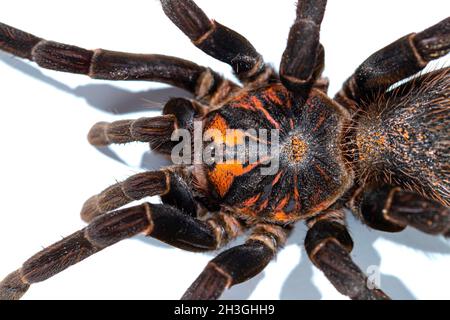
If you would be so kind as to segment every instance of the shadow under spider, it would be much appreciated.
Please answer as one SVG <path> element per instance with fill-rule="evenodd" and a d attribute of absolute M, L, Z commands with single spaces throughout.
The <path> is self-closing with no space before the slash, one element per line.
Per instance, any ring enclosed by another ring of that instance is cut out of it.
<path fill-rule="evenodd" d="M 374 247 L 375 242 L 379 239 L 383 239 L 429 254 L 450 254 L 450 246 L 442 237 L 429 235 L 409 227 L 403 231 L 398 233 L 391 233 L 383 232 L 371 229 L 361 223 L 349 211 L 347 217 L 348 229 L 354 241 L 354 248 L 352 252 L 352 257 L 358 266 L 365 272 L 371 266 L 381 266 L 382 255 Z M 292 270 L 283 285 L 280 295 L 280 299 L 321 299 L 321 294 L 312 282 L 313 270 L 314 266 L 307 256 L 304 248 L 301 248 L 301 256 L 299 264 Z M 381 289 L 394 299 L 416 299 L 402 281 L 394 275 L 389 275 L 380 273 L 380 283 Z M 291 237 L 287 245 L 297 243 L 301 243 L 305 235 L 305 229 L 300 227 Z M 423 276 L 426 276 L 425 271 Z"/>
<path fill-rule="evenodd" d="M 115 114 L 127 114 L 136 112 L 161 110 L 161 106 L 171 97 L 189 97 L 189 93 L 181 89 L 173 88 L 152 89 L 136 93 L 106 84 L 91 84 L 77 87 L 73 89 L 65 84 L 45 75 L 40 69 L 24 61 L 0 52 L 0 61 L 16 70 L 65 92 L 84 99 L 92 107 L 99 110 Z M 386 233 L 369 229 L 348 214 L 349 229 L 353 238 L 355 245 L 352 255 L 359 266 L 365 272 L 369 266 L 380 266 L 381 256 L 374 247 L 374 243 L 381 238 L 427 253 L 450 254 L 450 246 L 440 237 L 431 236 L 410 228 L 398 233 Z M 298 265 L 292 270 L 283 284 L 279 298 L 284 299 L 319 299 L 323 296 L 313 282 L 313 265 L 308 258 L 302 244 L 306 229 L 300 222 L 288 241 L 287 245 L 298 245 L 301 255 Z M 394 299 L 415 299 L 415 297 L 402 282 L 399 278 L 393 275 L 381 274 L 381 288 Z M 256 277 L 225 292 L 222 299 L 248 299 L 264 276 L 263 272 Z M 148 151 L 142 155 L 141 168 L 148 170 L 155 170 L 171 163 L 164 156 Z M 139 236 L 135 239 L 152 245 L 167 248 L 171 247 L 155 239 Z M 99 152 L 112 159 L 127 164 L 109 148 L 98 148 Z M 148 100 L 154 103 L 158 106 L 149 106 Z M 198 271 L 199 273 L 204 266 L 199 266 Z M 207 253 L 212 256 L 217 253 Z"/>
<path fill-rule="evenodd" d="M 126 114 L 145 111 L 161 111 L 161 107 L 170 97 L 190 97 L 191 95 L 187 91 L 173 87 L 154 89 L 150 89 L 146 91 L 134 92 L 119 88 L 115 86 L 107 84 L 94 84 L 84 85 L 73 88 L 65 84 L 46 75 L 37 67 L 28 62 L 12 56 L 4 52 L 0 52 L 0 61 L 18 71 L 38 80 L 50 85 L 55 88 L 85 100 L 87 104 L 98 110 L 118 115 Z"/>
<path fill-rule="evenodd" d="M 41 69 L 35 66 L 30 62 L 17 58 L 4 52 L 0 52 L 0 61 L 12 68 L 24 74 L 49 85 L 57 89 L 83 99 L 93 108 L 101 111 L 117 115 L 121 115 L 146 111 L 161 111 L 163 104 L 173 97 L 191 97 L 190 93 L 181 89 L 172 87 L 146 90 L 141 92 L 134 92 L 119 88 L 115 86 L 107 84 L 94 84 L 84 85 L 73 88 L 44 74 Z M 125 164 L 125 163 L 110 147 L 97 147 L 96 149 L 103 154 L 108 157 Z"/>

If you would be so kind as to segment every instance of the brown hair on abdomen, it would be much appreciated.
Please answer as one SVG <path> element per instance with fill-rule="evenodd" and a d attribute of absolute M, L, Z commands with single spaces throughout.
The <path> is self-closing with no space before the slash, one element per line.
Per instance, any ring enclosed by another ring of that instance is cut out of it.
<path fill-rule="evenodd" d="M 364 110 L 356 116 L 355 139 L 356 152 L 355 161 L 359 176 L 365 180 L 372 178 L 382 182 L 400 186 L 406 189 L 416 191 L 428 197 L 435 199 L 448 206 L 450 205 L 450 69 L 446 67 L 415 78 L 379 96 L 374 102 L 365 105 Z"/>

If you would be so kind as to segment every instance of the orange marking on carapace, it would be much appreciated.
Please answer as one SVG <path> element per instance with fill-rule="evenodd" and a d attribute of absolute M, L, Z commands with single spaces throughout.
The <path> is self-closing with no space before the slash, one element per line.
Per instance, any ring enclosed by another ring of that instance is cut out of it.
<path fill-rule="evenodd" d="M 287 99 L 286 104 L 287 102 L 286 106 L 289 108 L 291 108 L 292 104 L 292 99 L 288 98 L 290 99 Z"/>
<path fill-rule="evenodd" d="M 289 92 L 283 85 L 279 84 L 278 85 L 274 85 L 270 88 L 276 92 L 278 92 L 282 93 L 285 97 L 285 99 L 283 100 L 281 100 L 283 98 L 280 98 L 281 103 L 282 105 L 288 108 L 291 108 L 292 106 L 292 98 Z M 279 97 L 278 94 L 277 97 Z"/>
<path fill-rule="evenodd" d="M 266 208 L 268 204 L 269 200 L 270 199 L 267 199 L 261 203 L 258 209 L 260 210 L 258 211 L 260 211 Z"/>
<path fill-rule="evenodd" d="M 269 113 L 264 107 L 262 101 L 257 98 L 258 97 L 252 96 L 251 98 L 254 108 L 261 111 L 270 123 L 272 123 L 276 129 L 280 129 L 280 124 L 275 120 L 273 118 Z"/>
<path fill-rule="evenodd" d="M 245 167 L 240 163 L 234 160 L 230 160 L 223 163 L 218 163 L 213 170 L 208 173 L 209 178 L 216 188 L 220 196 L 223 197 L 229 189 L 233 182 L 235 177 L 243 175 L 249 172 L 258 165 L 261 163 L 259 162 L 252 163 Z"/>
<path fill-rule="evenodd" d="M 245 143 L 245 137 L 246 135 L 244 131 L 239 129 L 229 129 L 225 119 L 217 114 L 212 120 L 208 126 L 206 131 L 211 130 L 210 133 L 213 140 L 218 143 L 224 143 L 230 146 L 241 144 Z"/>
<path fill-rule="evenodd" d="M 250 103 L 242 101 L 237 102 L 239 103 L 234 103 L 233 106 L 236 107 L 245 109 L 250 110 L 254 110 L 253 106 Z"/>
<path fill-rule="evenodd" d="M 300 199 L 298 188 L 298 178 L 295 174 L 294 177 L 294 191 L 295 208 L 297 210 L 298 210 L 300 206 L 299 197 Z"/>
<path fill-rule="evenodd" d="M 323 191 L 319 188 L 318 187 L 312 195 L 311 194 L 311 199 L 312 203 L 317 203 L 321 202 L 319 200 L 320 195 L 322 195 Z"/>
<path fill-rule="evenodd" d="M 275 220 L 282 222 L 288 221 L 291 220 L 290 216 L 285 213 L 284 211 L 280 211 L 276 212 L 274 216 Z"/>
<path fill-rule="evenodd" d="M 205 129 L 207 130 L 211 129 L 215 129 L 221 132 L 223 136 L 225 136 L 228 126 L 225 119 L 219 115 L 216 114 L 213 119 L 209 122 L 209 126 Z"/>
<path fill-rule="evenodd" d="M 283 105 L 283 101 L 277 96 L 276 92 L 273 87 L 271 87 L 265 91 L 265 93 L 268 99 L 272 102 L 278 105 Z"/>
<path fill-rule="evenodd" d="M 244 201 L 243 204 L 245 206 L 253 206 L 259 198 L 261 195 L 262 194 L 258 194 Z"/>
<path fill-rule="evenodd" d="M 241 108 L 249 110 L 254 110 L 253 106 L 252 105 L 248 100 L 248 93 L 246 92 L 234 98 L 233 101 L 230 105 L 233 107 L 237 108 Z"/>
<path fill-rule="evenodd" d="M 312 131 L 314 132 L 317 131 L 317 130 L 323 123 L 325 119 L 325 116 L 322 114 L 318 120 L 316 125 Z"/>
<path fill-rule="evenodd" d="M 272 186 L 273 186 L 278 182 L 281 177 L 281 175 L 285 172 L 281 171 L 275 176 L 275 177 L 273 181 L 272 182 Z"/>
<path fill-rule="evenodd" d="M 316 164 L 315 167 L 319 172 L 319 173 L 328 183 L 331 179 L 331 178 L 327 173 L 326 174 L 324 170 L 320 165 Z"/>
<path fill-rule="evenodd" d="M 241 214 L 242 214 L 246 216 L 256 216 L 257 214 L 252 208 L 248 207 L 244 207 L 240 209 Z"/>
<path fill-rule="evenodd" d="M 280 201 L 275 209 L 275 212 L 281 211 L 286 205 L 288 202 L 290 197 L 289 196 L 289 195 L 285 197 Z"/>
<path fill-rule="evenodd" d="M 328 201 L 324 201 L 326 202 L 323 202 L 319 204 L 315 207 L 314 206 L 314 211 L 317 212 L 322 211 L 326 209 L 330 206 L 330 202 Z"/>

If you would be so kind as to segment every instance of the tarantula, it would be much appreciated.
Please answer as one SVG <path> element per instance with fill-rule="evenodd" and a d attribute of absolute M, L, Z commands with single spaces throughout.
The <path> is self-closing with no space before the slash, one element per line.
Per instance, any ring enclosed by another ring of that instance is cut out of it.
<path fill-rule="evenodd" d="M 450 100 L 450 67 L 444 68 L 398 83 L 421 71 L 429 61 L 446 55 L 450 49 L 450 17 L 421 32 L 407 35 L 376 52 L 360 65 L 333 99 L 327 96 L 328 81 L 321 76 L 324 65 L 324 49 L 319 40 L 320 26 L 325 12 L 326 0 L 300 0 L 278 73 L 264 62 L 262 57 L 243 36 L 209 18 L 192 0 L 161 0 L 163 10 L 176 26 L 192 40 L 193 44 L 211 56 L 230 65 L 242 86 L 224 78 L 213 70 L 179 58 L 152 54 L 132 54 L 99 49 L 89 50 L 70 45 L 49 41 L 0 23 L 0 49 L 35 62 L 42 67 L 60 71 L 82 74 L 98 79 L 159 81 L 185 89 L 194 95 L 195 99 L 173 98 L 166 103 L 161 116 L 95 124 L 87 136 L 93 146 L 139 141 L 149 143 L 151 148 L 161 153 L 173 156 L 180 144 L 173 138 L 180 132 L 187 132 L 182 141 L 183 160 L 195 158 L 196 135 L 206 139 L 199 142 L 202 150 L 214 150 L 210 154 L 215 161 L 183 162 L 160 170 L 136 174 L 88 199 L 80 213 L 87 226 L 36 254 L 0 283 L 0 299 L 19 299 L 33 283 L 43 281 L 116 242 L 142 233 L 184 250 L 211 251 L 221 248 L 244 232 L 248 232 L 248 239 L 244 244 L 227 249 L 212 260 L 185 293 L 182 299 L 217 299 L 227 288 L 247 280 L 262 271 L 283 245 L 297 220 L 304 220 L 309 228 L 305 240 L 305 247 L 312 262 L 320 269 L 339 292 L 353 299 L 389 299 L 381 289 L 368 285 L 367 277 L 351 259 L 352 241 L 345 224 L 345 210 L 349 210 L 370 227 L 389 232 L 399 232 L 409 225 L 427 233 L 450 236 L 450 170 L 449 166 Z M 145 203 L 120 209 L 131 202 L 155 195 L 161 196 L 162 204 Z M 248 141 L 258 142 L 258 149 L 252 148 Z M 236 152 L 246 157 L 235 159 Z M 263 146 L 272 152 L 263 152 Z"/>

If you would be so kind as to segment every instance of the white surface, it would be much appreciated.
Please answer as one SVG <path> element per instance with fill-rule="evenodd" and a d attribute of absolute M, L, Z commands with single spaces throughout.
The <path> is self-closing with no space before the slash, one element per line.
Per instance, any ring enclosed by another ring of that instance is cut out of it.
<path fill-rule="evenodd" d="M 152 166 L 145 143 L 112 148 L 126 164 L 99 152 L 87 143 L 86 134 L 94 123 L 101 120 L 114 120 L 153 114 L 148 111 L 140 114 L 115 114 L 101 110 L 143 110 L 162 102 L 178 92 L 173 90 L 152 93 L 150 89 L 168 88 L 159 84 L 140 82 L 116 83 L 91 80 L 85 77 L 39 69 L 33 64 L 0 54 L 0 97 L 2 114 L 0 122 L 1 155 L 0 160 L 1 194 L 0 225 L 0 278 L 18 268 L 24 260 L 42 248 L 84 226 L 79 217 L 79 210 L 84 200 L 113 183 Z M 231 77 L 228 66 L 212 59 L 190 44 L 189 40 L 165 17 L 157 0 L 70 1 L 65 3 L 48 0 L 30 1 L 16 0 L 1 2 L 0 21 L 49 39 L 89 48 L 103 48 L 123 51 L 157 53 L 180 56 L 210 67 Z M 43 283 L 33 285 L 24 298 L 30 299 L 107 298 L 178 299 L 213 255 L 186 253 L 151 240 L 138 239 L 122 241 Z M 409 32 L 422 30 L 446 17 L 450 12 L 450 2 L 445 0 L 409 1 L 378 0 L 374 1 L 349 0 L 345 1 L 330 0 L 322 28 L 321 39 L 326 49 L 326 74 L 331 80 L 330 94 L 334 94 L 341 84 L 368 55 Z M 411 230 L 398 234 L 387 234 L 369 230 L 350 218 L 350 226 L 355 244 L 353 256 L 365 271 L 369 265 L 380 265 L 381 285 L 394 299 L 450 299 L 450 243 L 439 237 L 433 237 Z M 300 246 L 306 229 L 300 224 L 286 247 L 262 275 L 227 292 L 223 298 L 282 299 L 344 299 L 311 264 Z M 264 56 L 266 60 L 278 66 L 295 12 L 294 0 L 273 1 L 229 0 L 197 0 L 198 4 L 212 17 L 245 35 Z M 135 98 L 132 93 L 149 91 Z M 147 160 L 141 165 L 143 155 Z"/>

